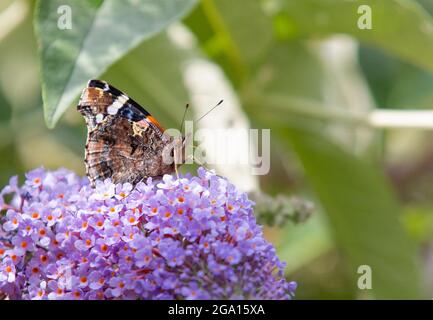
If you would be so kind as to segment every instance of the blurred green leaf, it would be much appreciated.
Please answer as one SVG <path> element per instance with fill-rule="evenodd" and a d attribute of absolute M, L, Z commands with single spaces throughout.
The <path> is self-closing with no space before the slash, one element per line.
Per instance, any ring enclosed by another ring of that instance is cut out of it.
<path fill-rule="evenodd" d="M 349 130 L 364 123 L 363 114 L 352 114 L 340 106 L 325 105 L 320 88 L 324 88 L 321 69 L 313 55 L 300 44 L 288 42 L 275 47 L 268 62 L 257 73 L 249 88 L 243 92 L 243 102 L 249 114 L 257 123 L 266 128 L 272 128 L 273 135 L 283 147 L 292 149 L 296 152 L 304 167 L 307 179 L 311 184 L 328 216 L 332 228 L 335 232 L 336 242 L 346 255 L 350 264 L 349 274 L 353 277 L 352 285 L 356 290 L 357 267 L 365 264 L 371 266 L 373 273 L 373 295 L 378 298 L 412 298 L 420 296 L 420 281 L 415 249 L 400 222 L 400 208 L 380 171 L 373 165 L 334 144 L 322 120 L 327 120 L 331 125 L 338 119 L 345 123 Z M 313 237 L 306 237 L 304 246 L 310 245 L 312 254 L 299 257 L 300 261 L 310 261 L 330 246 L 317 246 L 317 240 Z M 296 256 L 298 247 L 287 245 L 286 254 Z"/>
<path fill-rule="evenodd" d="M 271 51 L 264 62 L 258 69 L 253 80 L 252 80 L 254 87 L 253 91 L 260 92 L 260 94 L 281 94 L 287 96 L 307 98 L 317 101 L 323 100 L 324 71 L 316 55 L 309 50 L 303 43 L 294 41 L 295 42 L 280 42 L 274 45 Z"/>
<path fill-rule="evenodd" d="M 284 12 L 290 21 L 290 25 L 295 28 L 297 36 L 325 36 L 336 33 L 347 33 L 366 43 L 376 46 L 396 56 L 433 71 L 433 26 L 433 19 L 424 8 L 415 1 L 397 0 L 380 1 L 376 0 L 355 0 L 351 1 L 331 0 L 285 0 L 284 5 Z M 358 28 L 358 19 L 363 15 L 357 11 L 362 4 L 370 6 L 372 14 L 372 30 Z"/>
<path fill-rule="evenodd" d="M 377 104 L 380 108 L 395 108 L 397 107 L 389 104 L 389 97 L 394 88 L 395 82 L 401 75 L 401 70 L 404 65 L 402 61 L 383 52 L 376 48 L 365 45 L 361 45 L 359 51 L 359 62 L 366 80 L 369 85 L 371 92 L 375 99 Z"/>
<path fill-rule="evenodd" d="M 263 12 L 260 1 L 256 0 L 203 0 L 201 3 L 201 9 L 215 34 L 214 42 L 228 62 L 228 66 L 224 66 L 228 74 L 233 76 L 236 81 L 242 81 L 246 79 L 253 68 L 264 58 L 271 47 L 273 39 L 271 19 Z M 194 31 L 199 35 L 199 39 L 203 39 L 202 35 L 200 30 Z M 195 25 L 192 21 L 190 25 Z M 201 19 L 198 15 L 197 19 Z"/>
<path fill-rule="evenodd" d="M 2 91 L 0 89 L 0 124 L 5 124 L 10 121 L 11 117 L 12 114 L 10 105 L 4 96 Z"/>
<path fill-rule="evenodd" d="M 403 222 L 410 236 L 414 238 L 418 243 L 427 243 L 430 241 L 433 234 L 433 218 L 432 211 L 431 207 L 424 205 L 412 205 L 404 208 Z"/>
<path fill-rule="evenodd" d="M 400 208 L 390 190 L 381 172 L 373 165 L 342 150 L 327 140 L 319 132 L 291 129 L 289 133 L 290 144 L 287 138 L 287 129 L 280 129 L 277 134 L 286 138 L 282 142 L 293 147 L 299 156 L 305 168 L 306 174 L 328 215 L 336 236 L 337 241 L 351 262 L 354 285 L 356 285 L 357 269 L 359 265 L 368 265 L 372 268 L 373 276 L 373 290 L 375 298 L 384 299 L 392 299 L 415 298 L 420 297 L 420 276 L 416 254 L 416 249 L 403 228 L 400 219 Z"/>
<path fill-rule="evenodd" d="M 12 112 L 11 107 L 0 88 L 0 134 L 1 138 L 0 145 L 0 152 L 1 156 L 0 167 L 0 189 L 3 189 L 4 184 L 8 182 L 11 176 L 16 174 L 17 170 L 21 169 L 21 164 L 15 143 L 15 141 L 10 123 Z"/>
<path fill-rule="evenodd" d="M 375 48 L 365 46 L 361 46 L 360 51 L 360 61 L 365 77 L 369 84 L 371 90 L 380 108 L 403 109 L 430 109 L 433 103 L 433 73 L 417 66 L 400 60 L 382 52 Z"/>
<path fill-rule="evenodd" d="M 301 42 L 295 41 L 276 43 L 264 62 L 258 69 L 254 76 L 242 90 L 242 99 L 245 107 L 250 114 L 251 118 L 261 120 L 266 123 L 268 128 L 278 124 L 303 128 L 313 127 L 322 129 L 324 135 L 329 135 L 329 129 L 343 122 L 346 135 L 356 128 L 356 125 L 362 125 L 366 123 L 366 119 L 362 113 L 348 111 L 345 105 L 330 105 L 326 100 L 324 87 L 326 76 L 324 69 L 316 55 Z"/>
<path fill-rule="evenodd" d="M 195 4 L 197 0 L 175 0 L 121 1 L 107 0 L 103 2 L 99 0 L 83 1 L 73 0 L 68 2 L 72 15 L 72 28 L 64 30 L 58 29 L 58 20 L 62 13 L 56 12 L 65 2 L 60 0 L 39 1 L 35 18 L 35 30 L 40 46 L 40 52 L 42 83 L 42 91 L 46 122 L 52 128 L 62 114 L 74 100 L 89 79 L 97 77 L 105 71 L 111 65 L 135 47 L 142 41 L 160 31 L 170 23 L 179 19 L 187 13 Z"/>
<path fill-rule="evenodd" d="M 281 242 L 277 247 L 278 256 L 283 260 L 287 262 L 286 273 L 291 274 L 303 266 L 309 263 L 321 255 L 334 248 L 335 244 L 330 233 L 328 224 L 323 214 L 324 213 L 316 213 L 304 223 L 295 225 L 289 224 L 283 229 L 284 233 L 282 236 Z"/>

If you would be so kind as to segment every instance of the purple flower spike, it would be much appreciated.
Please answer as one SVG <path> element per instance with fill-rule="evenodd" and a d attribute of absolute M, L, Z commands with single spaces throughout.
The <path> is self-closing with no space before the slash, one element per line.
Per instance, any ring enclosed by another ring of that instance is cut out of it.
<path fill-rule="evenodd" d="M 27 173 L 24 185 L 19 187 L 15 176 L 0 193 L 0 291 L 12 299 L 291 299 L 296 289 L 296 282 L 287 282 L 283 275 L 284 265 L 277 257 L 273 246 L 264 239 L 261 226 L 257 225 L 253 212 L 253 202 L 228 181 L 203 168 L 199 168 L 197 177 L 185 176 L 178 178 L 167 175 L 160 181 L 149 179 L 136 185 L 126 184 L 113 185 L 110 180 L 98 182 L 95 189 L 90 188 L 87 178 L 81 178 L 67 170 L 47 171 L 40 168 Z"/>

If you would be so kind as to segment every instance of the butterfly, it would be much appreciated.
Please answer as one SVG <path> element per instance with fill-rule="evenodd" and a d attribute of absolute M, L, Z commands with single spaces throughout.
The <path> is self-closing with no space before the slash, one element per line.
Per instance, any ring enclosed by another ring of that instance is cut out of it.
<path fill-rule="evenodd" d="M 173 173 L 183 161 L 181 156 L 175 155 L 176 151 L 183 152 L 186 142 L 185 137 L 175 138 L 165 133 L 165 129 L 139 104 L 119 90 L 102 80 L 90 80 L 83 91 L 78 104 L 77 109 L 85 119 L 88 131 L 85 152 L 85 159 L 86 173 L 90 181 L 91 186 L 95 187 L 97 180 L 103 180 L 110 178 L 113 183 L 124 183 L 128 182 L 134 185 L 139 182 L 149 177 L 160 177 L 165 174 Z"/>

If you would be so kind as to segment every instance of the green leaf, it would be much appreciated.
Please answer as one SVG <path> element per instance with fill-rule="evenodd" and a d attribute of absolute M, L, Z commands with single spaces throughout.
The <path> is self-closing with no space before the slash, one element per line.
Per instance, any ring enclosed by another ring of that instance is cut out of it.
<path fill-rule="evenodd" d="M 287 263 L 285 271 L 287 274 L 291 274 L 309 263 L 321 255 L 329 251 L 335 247 L 335 243 L 329 230 L 329 226 L 322 212 L 315 212 L 315 214 L 304 223 L 295 225 L 289 224 L 283 229 L 284 233 L 282 240 L 276 249 L 279 257 Z"/>
<path fill-rule="evenodd" d="M 284 13 L 291 28 L 296 29 L 297 36 L 325 36 L 336 33 L 345 33 L 351 35 L 364 42 L 378 47 L 387 52 L 418 65 L 433 71 L 433 62 L 431 58 L 433 54 L 433 19 L 424 8 L 415 1 L 401 0 L 355 0 L 351 1 L 331 0 L 304 0 L 300 1 L 288 0 L 284 2 Z M 370 5 L 372 16 L 372 30 L 358 28 L 358 20 L 363 14 L 358 12 L 358 8 L 363 5 Z"/>
<path fill-rule="evenodd" d="M 229 74 L 234 73 L 237 80 L 245 80 L 253 68 L 264 58 L 271 47 L 273 39 L 271 19 L 265 15 L 259 0 L 203 0 L 201 3 L 201 8 L 216 36 L 216 41 L 219 45 L 223 54 L 229 63 L 230 68 L 226 68 Z M 200 29 L 193 32 L 200 33 Z"/>
<path fill-rule="evenodd" d="M 328 215 L 338 243 L 350 261 L 353 286 L 356 287 L 357 269 L 360 265 L 369 265 L 372 270 L 372 292 L 377 299 L 389 299 L 420 298 L 420 276 L 416 254 L 416 248 L 404 230 L 400 220 L 400 208 L 382 174 L 377 167 L 344 151 L 326 139 L 318 132 L 293 129 L 290 133 L 290 141 L 282 140 L 287 146 L 291 146 L 297 153 L 305 169 L 307 177 Z M 287 129 L 276 130 L 279 135 L 287 135 Z"/>
<path fill-rule="evenodd" d="M 352 114 L 343 108 L 326 104 L 320 93 L 323 83 L 321 70 L 309 52 L 294 42 L 286 42 L 286 44 L 274 46 L 270 60 L 258 71 L 248 90 L 243 91 L 242 100 L 251 118 L 263 128 L 272 128 L 273 143 L 279 143 L 282 149 L 291 149 L 296 153 L 304 168 L 307 180 L 311 185 L 329 219 L 330 225 L 335 235 L 336 244 L 343 252 L 347 258 L 349 267 L 348 274 L 352 275 L 352 286 L 356 291 L 358 276 L 357 270 L 360 265 L 368 265 L 372 268 L 373 278 L 373 295 L 377 298 L 413 298 L 420 297 L 420 277 L 415 245 L 411 242 L 401 223 L 400 208 L 381 171 L 362 157 L 338 146 L 323 120 L 332 125 L 338 119 L 345 123 L 349 130 L 365 123 L 362 115 Z M 306 236 L 300 239 L 301 246 L 306 246 L 314 253 L 300 255 L 297 245 L 279 248 L 289 263 L 297 256 L 303 262 L 293 268 L 311 260 L 331 247 L 331 241 L 325 241 L 324 232 L 320 238 Z"/>
<path fill-rule="evenodd" d="M 53 127 L 63 113 L 72 103 L 89 79 L 100 76 L 110 66 L 143 41 L 160 31 L 170 23 L 183 17 L 195 4 L 197 0 L 157 0 L 137 1 L 131 0 L 123 1 L 107 0 L 103 2 L 99 0 L 83 1 L 76 0 L 68 1 L 72 16 L 72 28 L 64 30 L 58 29 L 58 20 L 61 15 L 57 11 L 60 6 L 64 5 L 64 1 L 58 0 L 51 1 L 38 1 L 35 19 L 35 32 L 39 41 L 40 51 L 43 101 L 46 121 L 49 127 Z"/>
<path fill-rule="evenodd" d="M 13 134 L 12 127 L 10 122 L 12 115 L 12 109 L 9 103 L 3 94 L 2 90 L 0 88 L 0 135 L 2 138 L 0 142 L 0 154 L 2 155 L 0 163 L 0 190 L 7 183 L 12 175 L 16 174 L 17 170 L 20 170 L 22 165 L 17 151 L 17 146 L 15 142 L 15 138 Z"/>
<path fill-rule="evenodd" d="M 318 101 L 323 100 L 324 71 L 316 55 L 311 52 L 306 46 L 299 42 L 280 42 L 275 44 L 263 64 L 258 68 L 254 78 L 249 85 L 253 93 L 268 94 L 289 95 L 293 97 L 300 97 Z"/>

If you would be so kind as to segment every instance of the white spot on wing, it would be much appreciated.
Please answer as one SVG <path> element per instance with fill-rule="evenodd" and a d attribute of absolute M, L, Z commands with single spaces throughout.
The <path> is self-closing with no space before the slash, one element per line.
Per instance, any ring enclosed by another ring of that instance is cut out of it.
<path fill-rule="evenodd" d="M 108 114 L 113 115 L 117 114 L 118 110 L 124 105 L 129 98 L 123 94 L 117 98 L 107 109 Z"/>
<path fill-rule="evenodd" d="M 96 123 L 98 123 L 98 124 L 102 122 L 104 118 L 103 114 L 100 113 L 96 115 L 95 120 L 96 118 Z"/>

